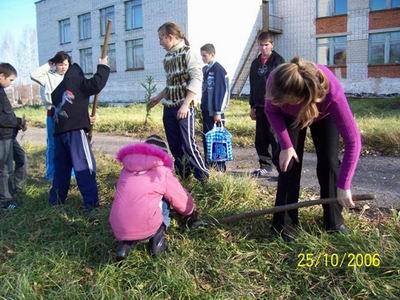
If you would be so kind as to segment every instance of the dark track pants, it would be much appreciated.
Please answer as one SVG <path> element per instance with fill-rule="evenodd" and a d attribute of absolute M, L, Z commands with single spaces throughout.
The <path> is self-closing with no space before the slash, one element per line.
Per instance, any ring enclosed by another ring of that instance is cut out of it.
<path fill-rule="evenodd" d="M 71 171 L 74 167 L 76 180 L 84 201 L 85 208 L 92 208 L 98 206 L 98 192 L 96 180 L 96 166 L 94 157 L 87 139 L 86 133 L 82 130 L 76 130 L 55 136 L 54 175 L 52 186 L 49 197 L 50 204 L 53 205 L 64 203 L 70 186 Z"/>
<path fill-rule="evenodd" d="M 260 168 L 270 169 L 272 170 L 273 165 L 277 163 L 279 155 L 280 150 L 279 145 L 264 111 L 264 108 L 258 107 L 256 109 L 256 127 L 255 142 L 255 146 L 259 159 Z M 271 153 L 269 150 L 269 146 L 271 146 Z"/>
<path fill-rule="evenodd" d="M 185 177 L 189 175 L 193 170 L 195 178 L 201 181 L 207 179 L 209 174 L 204 162 L 198 149 L 195 139 L 195 111 L 193 107 L 190 108 L 188 116 L 184 119 L 178 120 L 177 115 L 179 108 L 164 107 L 163 118 L 163 122 L 169 147 L 174 158 L 175 170 L 180 176 Z"/>
<path fill-rule="evenodd" d="M 214 125 L 214 121 L 213 116 L 210 116 L 208 111 L 202 111 L 203 129 L 203 144 L 205 161 L 207 165 L 207 167 L 211 167 L 216 169 L 217 171 L 221 172 L 225 172 L 226 170 L 226 166 L 225 162 L 217 162 L 209 161 L 207 157 L 207 145 L 206 141 L 205 136 L 206 133 L 213 129 Z M 224 119 L 224 114 L 222 114 L 220 118 Z"/>
<path fill-rule="evenodd" d="M 337 193 L 337 178 L 339 170 L 339 161 L 338 157 L 339 147 L 339 134 L 336 125 L 330 116 L 328 116 L 314 123 L 310 126 L 311 134 L 315 147 L 317 156 L 317 176 L 320 187 L 320 198 L 332 197 L 336 197 Z M 284 205 L 298 202 L 304 146 L 307 128 L 301 129 L 291 127 L 293 120 L 287 119 L 286 122 L 291 141 L 301 163 L 294 162 L 292 168 L 286 172 L 280 172 L 278 182 L 275 206 Z M 331 204 L 327 205 L 323 205 L 323 219 L 326 230 L 334 230 L 343 224 L 342 207 L 338 204 Z M 298 210 L 291 210 L 291 211 L 273 214 L 273 226 L 275 230 L 282 231 L 286 225 L 298 225 Z"/>

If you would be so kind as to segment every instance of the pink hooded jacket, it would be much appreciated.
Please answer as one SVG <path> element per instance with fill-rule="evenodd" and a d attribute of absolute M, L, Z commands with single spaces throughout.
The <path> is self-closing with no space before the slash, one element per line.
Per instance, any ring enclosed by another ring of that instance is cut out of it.
<path fill-rule="evenodd" d="M 160 204 L 163 196 L 177 212 L 185 216 L 190 215 L 193 211 L 195 207 L 192 197 L 182 186 L 172 172 L 172 158 L 165 152 L 159 148 L 150 144 L 143 143 L 129 145 L 121 149 L 117 154 L 117 158 L 123 165 L 123 169 L 118 180 L 117 187 L 109 219 L 112 229 L 117 240 L 142 240 L 154 235 L 163 222 L 162 210 Z"/>

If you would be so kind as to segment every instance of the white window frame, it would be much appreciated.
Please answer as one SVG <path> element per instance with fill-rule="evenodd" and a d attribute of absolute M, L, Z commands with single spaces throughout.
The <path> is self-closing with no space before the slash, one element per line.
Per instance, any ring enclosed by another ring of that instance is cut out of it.
<path fill-rule="evenodd" d="M 391 34 L 394 33 L 400 33 L 400 31 L 394 31 L 390 32 L 376 33 L 371 33 L 369 34 L 368 45 L 368 64 L 371 65 L 391 64 L 398 64 L 396 63 L 390 62 L 390 47 L 393 40 L 392 41 Z M 385 40 L 384 43 L 384 62 L 382 63 L 372 63 L 371 60 L 373 54 L 371 50 L 371 46 L 375 43 L 372 43 L 370 39 L 371 35 L 378 35 L 376 34 L 382 35 L 384 35 Z"/>
<path fill-rule="evenodd" d="M 79 40 L 84 40 L 91 39 L 91 14 L 90 12 L 88 13 L 82 14 L 78 16 L 79 34 Z M 87 31 L 89 32 L 85 32 L 85 28 Z M 87 27 L 83 26 L 86 25 L 87 25 Z"/>
<path fill-rule="evenodd" d="M 339 35 L 341 36 L 337 36 L 323 37 L 317 38 L 316 44 L 317 48 L 317 61 L 318 59 L 318 50 L 319 46 L 328 46 L 329 55 L 327 65 L 330 66 L 346 66 L 347 64 L 347 49 L 348 51 L 347 42 L 347 38 L 346 41 L 345 45 L 346 59 L 346 63 L 344 64 L 338 65 L 334 64 L 335 47 L 337 46 L 334 39 L 337 38 L 346 37 L 348 36 Z M 318 41 L 320 39 L 328 39 L 328 43 L 326 44 L 319 44 Z M 322 62 L 318 61 L 316 62 L 320 63 Z"/>
<path fill-rule="evenodd" d="M 59 20 L 59 30 L 60 40 L 60 44 L 66 44 L 71 43 L 71 23 L 70 18 L 64 18 L 66 19 Z"/>
<path fill-rule="evenodd" d="M 144 68 L 144 42 L 143 38 L 138 38 L 140 39 L 135 39 L 126 41 L 126 51 L 127 67 L 127 71 L 136 70 L 143 70 Z M 143 55 L 142 59 L 143 65 L 135 65 L 136 60 L 135 59 L 135 48 L 139 48 L 141 47 Z M 133 65 L 129 67 L 129 55 L 132 55 L 132 61 Z M 135 45 L 135 42 L 142 43 L 140 44 Z"/>
<path fill-rule="evenodd" d="M 339 1 L 337 0 L 323 0 L 324 1 L 328 1 L 329 3 L 329 11 L 327 15 L 319 15 L 319 10 L 320 2 L 321 0 L 316 0 L 317 4 L 317 8 L 316 12 L 317 14 L 317 18 L 326 17 L 343 15 L 347 15 L 348 13 L 348 1 L 352 1 L 350 0 L 346 0 L 346 12 L 344 13 L 338 13 L 334 10 L 336 10 L 336 1 Z"/>
<path fill-rule="evenodd" d="M 142 0 L 131 0 L 125 2 L 125 30 L 132 30 L 136 29 L 143 28 L 143 13 Z M 135 17 L 135 12 L 136 10 L 140 10 L 139 12 L 141 16 L 140 17 L 140 24 L 135 23 L 138 22 Z"/>
<path fill-rule="evenodd" d="M 85 75 L 86 74 L 93 74 L 93 52 L 91 47 L 87 48 L 85 48 L 79 49 L 80 59 L 80 65 Z M 89 49 L 90 51 L 90 59 L 88 59 L 89 56 L 87 52 Z"/>

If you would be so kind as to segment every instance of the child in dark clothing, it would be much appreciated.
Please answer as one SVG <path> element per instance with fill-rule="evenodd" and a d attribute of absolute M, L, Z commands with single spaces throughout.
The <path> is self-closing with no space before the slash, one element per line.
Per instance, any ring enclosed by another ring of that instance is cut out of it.
<path fill-rule="evenodd" d="M 201 105 L 203 124 L 203 132 L 204 134 L 213 129 L 214 125 L 218 123 L 221 123 L 224 118 L 224 110 L 225 110 L 229 100 L 229 82 L 226 71 L 219 63 L 214 60 L 215 56 L 215 47 L 211 44 L 206 44 L 200 48 L 203 62 L 207 65 L 203 67 L 203 83 Z M 214 167 L 221 172 L 226 172 L 226 167 L 225 162 L 210 162 L 207 158 L 207 146 L 205 136 L 203 136 L 203 140 L 205 160 L 208 167 Z"/>
<path fill-rule="evenodd" d="M 66 199 L 70 184 L 71 172 L 73 166 L 76 178 L 79 189 L 83 197 L 85 209 L 91 209 L 98 206 L 98 193 L 96 179 L 96 169 L 95 160 L 86 134 L 90 127 L 91 120 L 88 113 L 89 97 L 100 92 L 104 87 L 109 77 L 110 69 L 107 64 L 109 59 L 105 58 L 99 60 L 97 71 L 92 78 L 86 79 L 82 70 L 76 63 L 70 66 L 63 79 L 52 94 L 52 101 L 55 113 L 54 114 L 55 126 L 54 130 L 55 142 L 55 155 L 54 160 L 55 172 L 49 196 L 49 201 L 51 205 L 62 204 Z"/>
<path fill-rule="evenodd" d="M 26 130 L 26 123 L 24 119 L 16 117 L 13 111 L 4 89 L 11 85 L 16 78 L 17 72 L 11 64 L 5 63 L 0 63 L 0 204 L 2 208 L 16 208 L 18 205 L 15 198 L 15 191 L 9 190 L 12 185 L 11 181 L 13 177 L 13 144 L 15 131 L 19 129 Z"/>
<path fill-rule="evenodd" d="M 258 177 L 266 177 L 272 172 L 274 163 L 276 163 L 279 147 L 269 122 L 264 112 L 264 97 L 266 90 L 266 82 L 271 72 L 279 65 L 285 62 L 284 60 L 279 54 L 273 50 L 273 43 L 272 36 L 267 32 L 261 32 L 258 37 L 258 43 L 260 54 L 251 64 L 250 75 L 250 107 L 251 105 L 250 115 L 251 119 L 256 120 L 255 146 L 259 159 L 259 169 L 257 169 L 253 172 L 253 176 Z M 269 150 L 269 146 L 271 146 L 271 153 Z"/>

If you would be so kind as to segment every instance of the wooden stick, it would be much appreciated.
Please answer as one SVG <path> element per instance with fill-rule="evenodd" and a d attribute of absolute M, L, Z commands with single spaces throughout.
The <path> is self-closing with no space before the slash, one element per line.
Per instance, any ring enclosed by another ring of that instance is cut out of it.
<path fill-rule="evenodd" d="M 323 199 L 311 200 L 303 201 L 286 205 L 270 208 L 259 210 L 241 213 L 229 216 L 224 217 L 220 219 L 208 220 L 200 220 L 194 223 L 194 227 L 202 226 L 206 225 L 229 224 L 237 222 L 241 220 L 252 218 L 268 214 L 272 214 L 285 211 L 322 204 L 328 204 L 337 202 L 337 198 L 325 198 Z M 368 194 L 361 194 L 359 195 L 353 195 L 351 199 L 355 202 L 360 201 L 374 200 L 376 195 Z"/>
<path fill-rule="evenodd" d="M 107 21 L 105 34 L 102 48 L 101 53 L 101 58 L 103 59 L 107 56 L 108 52 L 109 37 L 110 37 L 112 26 L 112 22 L 109 18 Z M 91 113 L 91 117 L 94 117 L 96 114 L 99 98 L 99 94 L 96 94 L 93 101 L 92 111 Z M 88 135 L 89 141 L 91 141 L 92 137 L 93 125 L 91 125 Z"/>

